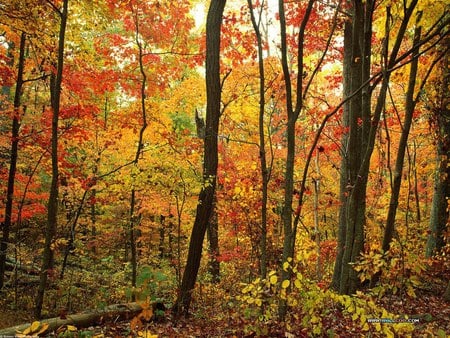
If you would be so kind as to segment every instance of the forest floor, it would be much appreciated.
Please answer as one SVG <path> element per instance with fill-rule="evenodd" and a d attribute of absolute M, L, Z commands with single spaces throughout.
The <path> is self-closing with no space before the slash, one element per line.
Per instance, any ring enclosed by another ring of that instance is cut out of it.
<path fill-rule="evenodd" d="M 254 323 L 242 316 L 239 311 L 224 313 L 217 307 L 221 299 L 210 299 L 194 305 L 190 318 L 173 318 L 168 309 L 158 321 L 151 321 L 144 323 L 137 329 L 132 330 L 133 321 L 117 321 L 109 320 L 87 328 L 77 328 L 76 331 L 60 330 L 60 334 L 53 334 L 48 336 L 69 337 L 147 337 L 151 338 L 158 337 L 284 337 L 290 338 L 311 336 L 309 332 L 298 324 L 297 328 L 287 331 L 285 325 L 276 321 L 268 321 L 265 326 L 267 330 L 265 334 L 257 334 L 252 328 Z M 378 305 L 382 306 L 391 313 L 415 313 L 418 321 L 415 325 L 413 337 L 439 337 L 444 331 L 448 337 L 450 333 L 450 303 L 445 301 L 442 296 L 446 283 L 445 279 L 449 276 L 436 275 L 432 272 L 428 272 L 423 278 L 423 285 L 416 290 L 416 297 L 411 297 L 400 293 L 396 295 L 386 295 L 381 298 Z M 337 308 L 331 311 L 327 316 L 322 318 L 323 336 L 328 337 L 332 331 L 332 337 L 363 337 L 368 335 L 360 331 L 356 325 Z M 0 297 L 0 329 L 32 321 L 32 309 L 11 310 L 4 297 Z M 371 337 L 378 337 L 375 332 Z"/>

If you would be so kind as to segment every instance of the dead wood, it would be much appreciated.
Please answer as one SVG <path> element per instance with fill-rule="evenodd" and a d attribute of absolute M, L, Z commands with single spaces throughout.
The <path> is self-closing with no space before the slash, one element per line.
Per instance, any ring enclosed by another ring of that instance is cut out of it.
<path fill-rule="evenodd" d="M 142 311 L 142 306 L 137 303 L 128 303 L 126 304 L 116 304 L 108 306 L 103 309 L 93 310 L 71 315 L 67 315 L 66 318 L 54 317 L 56 318 L 45 319 L 40 321 L 41 324 L 48 323 L 48 328 L 46 332 L 47 333 L 57 330 L 60 327 L 66 325 L 72 325 L 78 328 L 84 328 L 107 321 L 113 321 L 131 319 Z M 14 337 L 16 333 L 22 332 L 29 327 L 30 327 L 31 323 L 27 323 L 3 329 L 0 330 L 0 337 Z"/>

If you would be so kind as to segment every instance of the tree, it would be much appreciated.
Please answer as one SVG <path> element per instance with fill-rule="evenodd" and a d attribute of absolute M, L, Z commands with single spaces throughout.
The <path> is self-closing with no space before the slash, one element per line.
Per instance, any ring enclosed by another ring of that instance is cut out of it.
<path fill-rule="evenodd" d="M 437 92 L 435 102 L 432 102 L 432 119 L 435 130 L 437 141 L 437 168 L 435 172 L 434 183 L 434 188 L 428 237 L 426 245 L 426 256 L 431 257 L 435 254 L 439 253 L 445 245 L 444 233 L 449 224 L 449 210 L 448 203 L 450 199 L 450 113 L 448 105 L 449 90 L 450 76 L 448 58 L 448 44 L 444 43 L 445 46 L 444 51 L 444 57 L 442 61 L 442 65 L 443 74 L 440 81 L 436 84 Z M 450 281 L 446 293 L 450 298 Z M 448 36 L 443 42 L 449 42 Z"/>
<path fill-rule="evenodd" d="M 140 20 L 137 8 L 133 8 L 133 4 L 130 4 L 135 27 L 135 42 L 138 48 L 138 57 L 139 69 L 141 77 L 140 100 L 140 106 L 142 122 L 138 137 L 136 153 L 133 162 L 133 166 L 137 169 L 139 160 L 143 153 L 144 143 L 144 133 L 147 127 L 146 98 L 147 75 L 144 66 L 143 56 L 144 48 L 140 35 Z M 131 282 L 132 287 L 136 287 L 137 269 L 136 235 L 135 228 L 141 215 L 135 215 L 136 201 L 136 190 L 133 185 L 131 191 L 129 217 L 129 227 L 128 231 L 129 235 L 129 241 L 131 252 L 132 275 Z"/>
<path fill-rule="evenodd" d="M 262 1 L 258 13 L 258 17 L 255 16 L 252 0 L 248 0 L 248 4 L 252 25 L 256 36 L 257 44 L 258 63 L 259 75 L 259 120 L 258 124 L 259 138 L 259 155 L 262 185 L 261 190 L 261 204 L 260 247 L 260 272 L 261 278 L 266 278 L 267 270 L 267 215 L 268 193 L 268 186 L 270 175 L 270 171 L 267 164 L 266 143 L 266 137 L 265 132 L 266 128 L 264 120 L 265 114 L 265 94 L 266 90 L 263 48 L 263 38 L 261 30 L 262 16 L 262 12 L 265 6 L 265 2 Z"/>
<path fill-rule="evenodd" d="M 11 134 L 11 147 L 9 169 L 8 182 L 5 209 L 5 217 L 2 226 L 2 237 L 0 245 L 0 290 L 3 286 L 5 271 L 5 265 L 7 256 L 7 252 L 12 222 L 13 211 L 14 189 L 15 184 L 18 155 L 19 134 L 21 109 L 20 110 L 23 85 L 24 81 L 23 77 L 25 60 L 26 33 L 22 32 L 20 37 L 19 56 L 17 71 L 16 85 L 14 97 Z"/>
<path fill-rule="evenodd" d="M 356 272 L 352 267 L 364 249 L 366 206 L 366 193 L 371 160 L 381 114 L 384 108 L 391 73 L 396 65 L 412 51 L 407 52 L 399 57 L 401 46 L 410 20 L 417 4 L 417 0 L 413 1 L 403 8 L 403 15 L 391 49 L 389 44 L 390 34 L 391 7 L 386 6 L 386 19 L 382 57 L 383 62 L 381 71 L 372 84 L 371 71 L 372 41 L 372 29 L 375 1 L 352 1 L 350 20 L 345 26 L 344 37 L 344 96 L 353 96 L 348 102 L 344 109 L 343 124 L 349 128 L 348 134 L 343 137 L 343 149 L 340 178 L 340 198 L 341 202 L 339 223 L 338 248 L 332 283 L 333 287 L 343 294 L 349 294 L 354 293 L 360 283 Z M 380 87 L 373 111 L 371 98 L 374 89 L 379 83 Z"/>
<path fill-rule="evenodd" d="M 52 122 L 51 127 L 51 155 L 52 169 L 50 193 L 48 204 L 46 231 L 39 286 L 35 302 L 35 310 L 34 314 L 36 318 L 40 318 L 42 309 L 45 292 L 49 275 L 53 267 L 54 259 L 52 244 L 56 231 L 57 226 L 58 206 L 58 182 L 59 178 L 58 161 L 58 135 L 59 131 L 58 127 L 60 108 L 60 103 L 62 84 L 64 57 L 64 53 L 66 26 L 68 17 L 68 0 L 63 0 L 62 8 L 60 9 L 50 2 L 49 3 L 60 19 L 56 67 L 56 71 L 51 74 L 50 90 L 51 94 Z"/>
<path fill-rule="evenodd" d="M 174 312 L 178 315 L 182 313 L 187 315 L 189 310 L 192 294 L 200 265 L 203 242 L 208 223 L 210 220 L 214 203 L 218 162 L 218 132 L 221 107 L 220 52 L 220 34 L 222 22 L 222 17 L 226 0 L 211 0 L 207 16 L 206 31 L 206 77 L 207 99 L 207 107 L 205 127 L 204 150 L 203 179 L 202 187 L 199 195 L 195 219 L 191 235 L 187 260 L 178 297 L 175 303 Z"/>

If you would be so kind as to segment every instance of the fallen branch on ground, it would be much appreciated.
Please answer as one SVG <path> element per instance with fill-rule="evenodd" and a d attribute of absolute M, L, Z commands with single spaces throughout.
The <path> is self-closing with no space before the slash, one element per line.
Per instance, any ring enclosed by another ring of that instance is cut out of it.
<path fill-rule="evenodd" d="M 86 312 L 70 315 L 65 318 L 55 317 L 56 318 L 45 319 L 40 321 L 41 324 L 48 324 L 47 332 L 52 332 L 64 325 L 72 325 L 78 328 L 84 328 L 103 322 L 110 320 L 116 321 L 118 320 L 131 319 L 143 310 L 142 306 L 136 303 L 129 303 L 125 304 L 116 304 L 108 306 L 103 309 L 87 311 Z M 30 327 L 31 323 L 27 323 L 7 328 L 0 330 L 0 337 L 7 336 L 14 337 L 15 333 L 22 332 L 29 327 Z"/>

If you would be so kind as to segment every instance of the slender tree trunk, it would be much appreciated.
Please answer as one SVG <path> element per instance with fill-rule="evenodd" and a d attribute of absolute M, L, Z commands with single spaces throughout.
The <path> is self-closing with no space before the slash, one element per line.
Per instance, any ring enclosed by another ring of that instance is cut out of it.
<path fill-rule="evenodd" d="M 349 140 L 348 133 L 343 133 L 341 141 L 341 153 L 340 176 L 340 190 L 339 199 L 340 203 L 339 214 L 338 240 L 337 251 L 331 286 L 334 290 L 339 290 L 342 268 L 342 260 L 345 247 L 346 231 L 345 222 L 346 224 L 347 197 L 348 175 L 349 177 L 348 162 L 348 142 Z M 344 46 L 343 69 L 343 82 L 344 98 L 352 95 L 350 75 L 350 63 L 352 59 L 352 50 L 346 46 L 351 45 L 352 35 L 352 26 L 351 22 L 347 21 L 344 24 Z M 344 128 L 349 126 L 350 106 L 349 100 L 343 105 L 343 111 L 342 124 Z"/>
<path fill-rule="evenodd" d="M 206 77 L 207 99 L 207 110 L 204 147 L 203 184 L 199 195 L 195 219 L 191 235 L 187 260 L 182 280 L 181 288 L 173 310 L 176 315 L 182 314 L 188 315 L 193 291 L 199 270 L 202 253 L 202 249 L 205 233 L 213 210 L 218 162 L 218 132 L 221 107 L 220 52 L 220 34 L 222 22 L 222 17 L 226 0 L 211 0 L 207 17 L 206 30 Z"/>
<path fill-rule="evenodd" d="M 298 38 L 297 61 L 297 73 L 295 93 L 296 99 L 294 104 L 294 98 L 291 80 L 291 72 L 289 68 L 287 45 L 286 22 L 284 6 L 284 1 L 280 0 L 279 5 L 280 28 L 281 50 L 281 63 L 284 78 L 286 95 L 287 127 L 286 133 L 287 141 L 287 152 L 285 164 L 286 165 L 284 178 L 285 182 L 284 195 L 284 204 L 282 212 L 282 217 L 284 234 L 282 264 L 294 258 L 296 231 L 296 226 L 293 225 L 293 210 L 294 170 L 296 147 L 296 137 L 295 133 L 296 125 L 299 115 L 303 107 L 303 100 L 304 96 L 303 87 L 303 46 L 306 27 L 313 9 L 314 0 L 309 1 L 299 29 Z M 287 304 L 285 300 L 280 300 L 278 311 L 279 319 L 284 320 L 287 310 Z M 291 269 L 281 269 L 281 280 L 289 280 L 292 274 Z M 300 209 L 296 210 L 299 214 Z"/>
<path fill-rule="evenodd" d="M 35 310 L 34 314 L 36 319 L 40 319 L 42 309 L 45 291 L 49 274 L 53 268 L 54 261 L 52 245 L 56 232 L 57 224 L 58 202 L 58 128 L 60 105 L 61 88 L 63 73 L 65 34 L 68 15 L 68 0 L 64 0 L 62 10 L 57 12 L 60 17 L 60 25 L 58 45 L 58 55 L 56 73 L 51 75 L 51 104 L 53 113 L 52 118 L 51 156 L 52 168 L 52 178 L 48 203 L 47 220 L 45 240 L 42 262 L 40 282 L 36 299 Z"/>
<path fill-rule="evenodd" d="M 388 213 L 382 246 L 382 250 L 386 253 L 389 249 L 395 230 L 395 220 L 399 197 L 404 163 L 404 159 L 410 130 L 412 122 L 413 114 L 416 103 L 414 99 L 414 94 L 419 60 L 418 59 L 419 50 L 417 49 L 413 54 L 413 59 L 411 63 L 407 93 L 406 92 L 405 117 L 399 144 L 398 151 L 395 165 L 393 181 Z M 416 44 L 420 41 L 421 27 L 419 26 L 415 28 L 414 44 Z M 417 25 L 420 19 L 421 12 L 417 19 Z"/>
<path fill-rule="evenodd" d="M 147 75 L 145 71 L 143 58 L 144 56 L 144 47 L 143 47 L 140 35 L 140 26 L 138 14 L 138 10 L 133 8 L 132 9 L 134 17 L 135 31 L 135 42 L 138 48 L 138 56 L 139 70 L 141 75 L 140 88 L 140 100 L 142 124 L 139 132 L 138 143 L 133 164 L 133 169 L 138 171 L 139 158 L 142 157 L 144 133 L 147 127 L 147 118 L 145 102 L 146 96 Z M 137 258 L 136 235 L 136 227 L 140 219 L 140 215 L 136 215 L 137 193 L 133 184 L 130 196 L 129 223 L 128 236 L 130 250 L 130 261 L 132 270 L 131 275 L 131 286 L 135 288 L 137 277 Z"/>
<path fill-rule="evenodd" d="M 2 237 L 0 245 L 0 290 L 3 286 L 5 273 L 5 267 L 10 231 L 12 224 L 15 177 L 17 164 L 18 152 L 20 121 L 20 109 L 23 81 L 23 75 L 25 60 L 25 56 L 26 34 L 22 32 L 20 42 L 16 84 L 13 107 L 11 142 L 10 164 L 9 164 L 8 182 L 5 209 L 5 217 L 2 226 Z"/>
<path fill-rule="evenodd" d="M 316 276 L 318 280 L 322 279 L 321 249 L 320 244 L 321 246 L 320 222 L 319 217 L 319 211 L 320 189 L 321 175 L 319 159 L 320 155 L 319 149 L 317 149 L 316 153 L 315 164 L 316 168 L 316 172 L 317 178 L 313 179 L 314 189 L 314 234 L 316 245 L 317 254 L 316 269 Z"/>
<path fill-rule="evenodd" d="M 81 200 L 73 218 L 73 220 L 71 216 L 70 222 L 70 226 L 67 244 L 65 249 L 63 261 L 59 278 L 62 280 L 64 276 L 67 265 L 69 255 L 72 251 L 74 249 L 75 239 L 76 227 L 78 223 L 79 218 L 83 210 L 84 204 L 89 190 L 85 190 Z"/>
<path fill-rule="evenodd" d="M 265 144 L 266 140 L 265 135 L 265 126 L 264 122 L 265 108 L 265 79 L 264 66 L 263 43 L 261 29 L 261 25 L 262 11 L 264 7 L 264 1 L 261 5 L 261 10 L 259 11 L 258 22 L 254 13 L 252 0 L 248 0 L 248 5 L 251 17 L 252 24 L 254 29 L 257 41 L 259 78 L 259 155 L 262 185 L 261 190 L 261 209 L 260 244 L 260 256 L 259 260 L 260 274 L 261 278 L 266 278 L 267 270 L 267 210 L 268 192 L 269 170 L 267 166 L 267 162 Z"/>

